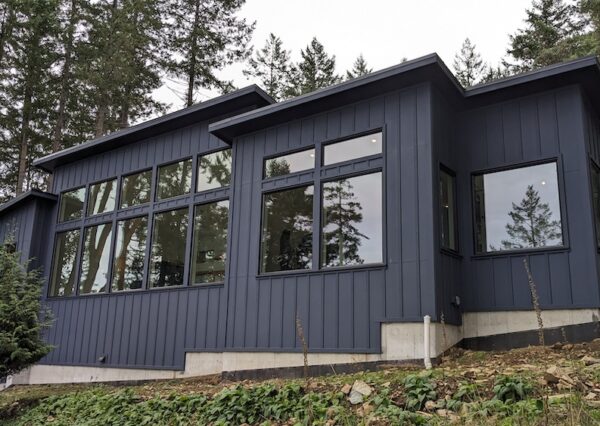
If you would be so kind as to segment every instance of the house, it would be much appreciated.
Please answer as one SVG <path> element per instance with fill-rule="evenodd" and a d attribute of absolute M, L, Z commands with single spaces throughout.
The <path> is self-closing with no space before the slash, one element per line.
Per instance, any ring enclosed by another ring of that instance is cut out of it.
<path fill-rule="evenodd" d="M 587 339 L 597 336 L 600 311 L 600 67 L 595 57 L 583 58 L 464 90 L 437 55 L 433 54 L 277 104 L 255 85 L 41 158 L 33 164 L 53 174 L 51 193 L 29 192 L 0 207 L 0 238 L 11 234 L 24 259 L 33 258 L 45 276 L 44 302 L 54 314 L 54 324 L 45 337 L 55 348 L 40 363 L 14 379 L 26 383 L 154 379 L 220 373 L 263 372 L 302 366 L 304 347 L 313 368 L 343 369 L 386 362 L 424 359 L 428 350 L 433 358 L 454 344 L 483 349 L 521 346 L 537 342 L 537 324 L 526 265 L 534 282 L 549 341 Z M 429 348 L 424 345 L 424 316 L 431 317 Z"/>

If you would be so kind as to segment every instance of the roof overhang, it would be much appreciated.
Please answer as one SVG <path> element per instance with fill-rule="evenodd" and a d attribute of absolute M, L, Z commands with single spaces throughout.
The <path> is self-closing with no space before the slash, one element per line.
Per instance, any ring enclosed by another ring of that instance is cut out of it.
<path fill-rule="evenodd" d="M 38 190 L 36 189 L 32 189 L 0 205 L 0 215 L 1 215 L 13 209 L 18 207 L 24 203 L 31 200 L 36 199 L 42 199 L 40 200 L 55 202 L 58 198 L 56 195 Z"/>
<path fill-rule="evenodd" d="M 162 133 L 186 126 L 200 121 L 213 119 L 244 110 L 263 107 L 276 102 L 257 85 L 252 85 L 233 92 L 154 119 L 89 141 L 81 144 L 43 157 L 34 161 L 33 165 L 47 171 L 52 172 L 57 166 L 78 160 L 88 156 L 97 154 Z"/>
<path fill-rule="evenodd" d="M 227 118 L 209 125 L 209 131 L 230 144 L 235 137 L 278 124 L 285 121 L 301 118 L 343 105 L 347 105 L 367 98 L 376 96 L 390 91 L 424 82 L 430 82 L 436 85 L 451 98 L 460 98 L 463 92 L 462 88 L 437 54 L 432 54 L 391 67 L 301 96 L 253 111 Z"/>

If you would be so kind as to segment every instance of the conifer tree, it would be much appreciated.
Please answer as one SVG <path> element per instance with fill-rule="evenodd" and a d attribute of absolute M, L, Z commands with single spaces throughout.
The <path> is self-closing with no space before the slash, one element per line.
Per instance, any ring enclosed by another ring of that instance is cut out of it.
<path fill-rule="evenodd" d="M 315 37 L 305 49 L 301 50 L 302 61 L 297 65 L 294 79 L 294 83 L 291 94 L 295 96 L 311 92 L 321 88 L 336 84 L 342 80 L 335 72 L 335 55 L 329 56 L 326 52 L 324 47 Z"/>
<path fill-rule="evenodd" d="M 562 235 L 559 221 L 552 218 L 552 212 L 548 203 L 543 203 L 537 190 L 534 189 L 533 185 L 529 185 L 527 189 L 524 197 L 519 204 L 512 203 L 512 210 L 508 214 L 513 222 L 506 224 L 506 231 L 510 239 L 502 240 L 502 246 L 506 249 L 513 249 L 543 247 L 554 240 L 562 238 Z"/>
<path fill-rule="evenodd" d="M 480 82 L 485 71 L 486 67 L 481 56 L 476 49 L 476 45 L 471 42 L 467 37 L 464 41 L 460 50 L 455 56 L 453 66 L 456 76 L 460 83 L 466 88 L 470 87 Z"/>
<path fill-rule="evenodd" d="M 352 69 L 346 72 L 346 79 L 351 79 L 362 76 L 368 74 L 372 72 L 372 68 L 369 68 L 366 61 L 361 53 L 357 58 L 354 63 Z"/>
<path fill-rule="evenodd" d="M 292 71 L 292 65 L 290 59 L 290 52 L 284 49 L 282 40 L 271 32 L 263 48 L 257 52 L 254 56 L 249 59 L 248 66 L 243 72 L 245 76 L 257 78 L 262 87 L 276 100 L 283 100 L 289 91 L 290 82 Z"/>
<path fill-rule="evenodd" d="M 191 106 L 194 102 L 194 93 L 201 88 L 209 89 L 217 88 L 225 92 L 232 89 L 232 84 L 220 78 L 217 73 L 226 66 L 245 59 L 252 53 L 248 46 L 255 25 L 235 15 L 244 4 L 246 0 L 174 0 L 171 9 L 173 23 L 169 29 L 170 37 L 170 48 L 173 55 L 173 59 L 169 68 L 171 74 L 178 78 L 184 79 L 187 87 L 185 99 L 185 106 Z"/>

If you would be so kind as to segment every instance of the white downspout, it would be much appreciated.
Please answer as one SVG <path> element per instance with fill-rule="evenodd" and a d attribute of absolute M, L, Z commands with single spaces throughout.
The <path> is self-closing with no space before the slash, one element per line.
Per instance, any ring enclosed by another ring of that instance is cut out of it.
<path fill-rule="evenodd" d="M 430 351 L 430 329 L 431 317 L 427 314 L 424 318 L 424 339 L 423 343 L 424 355 L 424 363 L 427 370 L 432 368 L 431 356 Z"/>

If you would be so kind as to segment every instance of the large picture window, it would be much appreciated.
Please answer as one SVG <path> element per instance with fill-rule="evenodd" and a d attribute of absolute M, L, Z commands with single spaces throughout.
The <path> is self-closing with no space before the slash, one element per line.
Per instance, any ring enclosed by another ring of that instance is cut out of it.
<path fill-rule="evenodd" d="M 484 174 L 474 176 L 475 240 L 476 252 L 480 253 L 559 246 L 563 246 L 563 241 L 557 169 L 556 162 L 543 164 Z"/>
<path fill-rule="evenodd" d="M 314 168 L 315 160 L 315 149 L 309 149 L 264 160 L 264 177 L 268 178 L 285 175 Z"/>
<path fill-rule="evenodd" d="M 203 191 L 222 187 L 229 186 L 231 181 L 232 153 L 231 149 L 228 149 L 201 156 L 198 163 L 197 191 Z"/>
<path fill-rule="evenodd" d="M 155 214 L 153 228 L 150 267 L 149 287 L 153 288 L 158 287 L 165 287 L 183 285 L 184 281 L 184 270 L 187 232 L 188 224 L 188 208 L 175 210 Z"/>
<path fill-rule="evenodd" d="M 59 223 L 82 218 L 83 214 L 83 209 L 85 197 L 85 188 L 83 187 L 62 193 L 60 198 Z"/>
<path fill-rule="evenodd" d="M 81 264 L 81 271 L 79 289 L 79 294 L 85 294 L 105 292 L 107 289 L 110 258 L 110 248 L 112 229 L 112 224 L 109 223 L 90 227 L 85 229 L 84 236 L 84 243 Z"/>
<path fill-rule="evenodd" d="M 115 257 L 113 264 L 112 291 L 130 290 L 142 288 L 144 273 L 148 221 L 147 216 L 119 221 L 117 225 Z"/>
<path fill-rule="evenodd" d="M 113 211 L 115 207 L 116 191 L 116 179 L 110 180 L 90 185 L 89 192 L 89 198 L 87 208 L 87 215 L 89 216 L 103 213 Z"/>
<path fill-rule="evenodd" d="M 322 199 L 321 266 L 326 267 L 357 265 L 382 262 L 382 223 L 383 219 L 382 204 L 382 172 L 346 178 L 322 184 Z"/>
<path fill-rule="evenodd" d="M 157 200 L 165 199 L 178 196 L 189 193 L 191 189 L 192 167 L 192 159 L 188 159 L 176 163 L 160 166 L 158 170 Z"/>
<path fill-rule="evenodd" d="M 151 195 L 152 170 L 147 170 L 142 172 L 123 177 L 122 182 L 121 189 L 120 208 L 124 208 L 149 203 Z"/>
<path fill-rule="evenodd" d="M 458 251 L 457 230 L 456 198 L 455 191 L 456 186 L 455 181 L 455 175 L 443 169 L 440 172 L 440 186 L 439 190 L 440 204 L 440 218 L 441 244 L 442 248 Z"/>
<path fill-rule="evenodd" d="M 76 268 L 76 262 L 80 238 L 80 230 L 73 230 L 57 234 L 54 251 L 54 258 L 52 267 L 52 271 L 50 283 L 50 296 L 69 296 L 75 293 L 75 289 L 77 273 Z"/>
<path fill-rule="evenodd" d="M 191 284 L 197 284 L 223 282 L 225 277 L 225 264 L 227 248 L 228 218 L 229 206 L 229 201 L 221 201 L 219 202 L 195 206 L 191 272 Z"/>
<path fill-rule="evenodd" d="M 313 185 L 269 193 L 263 195 L 262 235 L 261 242 L 261 272 L 271 272 L 310 269 L 312 265 L 312 235 L 313 213 Z"/>

